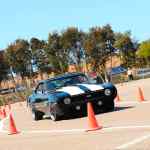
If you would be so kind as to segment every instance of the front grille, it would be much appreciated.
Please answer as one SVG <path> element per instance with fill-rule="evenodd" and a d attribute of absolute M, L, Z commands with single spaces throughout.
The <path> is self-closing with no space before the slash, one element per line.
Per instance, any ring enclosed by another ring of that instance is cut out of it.
<path fill-rule="evenodd" d="M 90 101 L 98 100 L 104 97 L 104 92 L 102 89 L 101 91 L 91 92 L 86 93 L 81 95 L 77 95 L 72 97 L 72 103 L 79 103 L 77 102 L 84 103 Z"/>

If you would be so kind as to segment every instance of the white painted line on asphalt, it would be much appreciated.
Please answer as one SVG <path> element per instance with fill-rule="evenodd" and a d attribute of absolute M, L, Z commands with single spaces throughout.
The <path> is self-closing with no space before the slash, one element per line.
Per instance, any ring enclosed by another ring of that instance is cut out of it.
<path fill-rule="evenodd" d="M 148 135 L 146 135 L 136 139 L 132 141 L 117 147 L 116 149 L 119 150 L 129 148 L 129 147 L 134 145 L 138 143 L 140 143 L 145 140 L 149 138 L 150 138 L 150 134 Z"/>
<path fill-rule="evenodd" d="M 75 133 L 84 132 L 87 130 L 85 129 L 71 129 L 69 130 L 31 130 L 27 131 L 23 130 L 24 131 L 18 131 L 22 134 L 35 134 L 38 133 L 36 134 L 41 133 Z M 0 133 L 8 133 L 8 131 L 6 130 L 0 130 Z"/>
<path fill-rule="evenodd" d="M 24 134 L 44 133 L 73 133 L 84 132 L 88 130 L 86 129 L 67 129 L 63 130 L 60 129 L 56 130 L 32 130 L 26 131 L 28 130 L 19 131 Z M 111 132 L 115 130 L 130 129 L 150 129 L 150 125 L 142 125 L 144 126 L 140 125 L 142 126 L 123 126 L 109 127 L 105 127 L 98 131 L 107 132 Z M 5 133 L 9 131 L 6 130 L 1 130 L 0 132 Z"/>
<path fill-rule="evenodd" d="M 142 101 L 144 102 L 136 101 L 122 101 L 116 102 L 115 100 L 115 104 L 145 104 L 150 103 L 150 101 Z"/>
<path fill-rule="evenodd" d="M 148 128 L 149 130 L 150 126 L 150 125 L 143 125 L 137 126 L 138 125 L 134 126 L 121 126 L 111 127 L 107 127 L 109 128 L 105 127 L 101 130 L 103 131 L 107 131 L 105 132 L 110 131 L 116 130 L 127 129 L 143 129 Z"/>
<path fill-rule="evenodd" d="M 69 133 L 80 132 L 84 132 L 87 130 L 85 129 L 67 129 L 69 130 L 65 129 L 67 130 L 37 130 L 25 131 L 21 131 L 21 133 Z"/>
<path fill-rule="evenodd" d="M 67 130 L 63 130 L 59 129 L 61 130 L 36 130 L 26 131 L 22 131 L 20 132 L 25 134 L 28 133 L 26 134 L 35 133 L 71 133 L 80 132 L 84 132 L 88 130 L 86 129 L 67 129 L 69 130 L 65 129 Z M 129 129 L 143 129 L 147 128 L 150 129 L 150 125 L 145 125 L 141 126 L 125 126 L 111 127 L 107 127 L 109 128 L 105 127 L 101 129 L 100 130 L 100 131 L 107 132 L 114 131 L 114 130 Z"/>

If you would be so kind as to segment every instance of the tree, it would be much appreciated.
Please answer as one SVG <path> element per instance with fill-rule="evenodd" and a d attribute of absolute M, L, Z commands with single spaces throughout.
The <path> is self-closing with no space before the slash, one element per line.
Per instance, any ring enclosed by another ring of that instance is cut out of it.
<path fill-rule="evenodd" d="M 67 64 L 67 53 L 65 49 L 63 49 L 61 38 L 62 38 L 61 35 L 60 35 L 56 32 L 52 33 L 51 35 L 51 33 L 49 34 L 48 41 L 45 47 L 46 52 L 48 56 L 49 60 L 54 72 L 59 73 L 61 73 L 66 72 Z"/>
<path fill-rule="evenodd" d="M 106 70 L 105 65 L 107 60 L 109 59 L 111 52 L 112 49 L 108 48 L 107 43 L 108 41 L 113 44 L 114 40 L 114 35 L 113 30 L 112 30 L 110 25 L 107 25 L 101 28 L 102 27 L 99 27 L 91 28 L 84 43 L 84 49 L 85 49 L 88 56 L 88 62 L 92 64 L 92 68 L 96 71 L 100 73 L 107 73 L 105 72 Z"/>
<path fill-rule="evenodd" d="M 30 45 L 33 52 L 39 49 L 43 49 L 45 45 L 45 41 L 43 40 L 39 40 L 38 38 L 32 37 L 30 41 Z"/>
<path fill-rule="evenodd" d="M 83 62 L 84 57 L 85 57 L 84 53 L 83 44 L 85 37 L 85 33 L 83 31 L 77 30 L 79 29 L 74 27 L 70 27 L 68 28 L 64 31 L 62 32 L 62 36 L 61 41 L 63 49 L 68 53 L 67 61 L 69 62 L 67 62 L 70 66 L 70 64 L 74 64 L 77 65 L 78 72 L 79 71 L 81 71 L 81 66 Z"/>
<path fill-rule="evenodd" d="M 33 61 L 38 68 L 41 73 L 44 72 L 50 72 L 48 71 L 52 68 L 48 67 L 50 66 L 49 64 L 50 62 L 48 58 L 47 54 L 45 50 L 46 42 L 44 40 L 40 40 L 37 38 L 33 37 L 33 39 L 32 37 L 30 41 L 30 45 L 32 52 L 32 57 Z"/>
<path fill-rule="evenodd" d="M 147 63 L 150 67 L 150 40 L 148 40 L 143 42 L 142 41 L 141 45 L 140 45 L 138 50 L 137 51 L 137 56 L 141 58 L 144 58 L 147 62 Z"/>
<path fill-rule="evenodd" d="M 122 33 L 116 33 L 115 36 L 115 40 L 114 47 L 118 48 L 120 52 L 120 57 L 122 60 L 124 66 L 128 67 L 129 66 L 133 66 L 131 65 L 135 64 L 136 57 L 135 56 L 136 49 L 135 44 L 131 38 L 131 34 L 128 30 L 128 32 Z"/>
<path fill-rule="evenodd" d="M 0 85 L 1 85 L 1 83 L 3 80 L 7 79 L 8 76 L 8 72 L 9 72 L 9 66 L 5 58 L 5 54 L 4 51 L 0 51 Z M 0 87 L 2 87 L 0 86 Z"/>
<path fill-rule="evenodd" d="M 17 72 L 15 73 L 20 73 L 20 74 L 22 78 L 25 76 L 26 76 L 30 75 L 31 63 L 32 55 L 30 50 L 29 49 L 29 45 L 28 41 L 21 39 L 17 39 L 16 41 L 8 46 L 6 50 L 6 57 L 10 66 L 12 67 L 13 71 Z"/>

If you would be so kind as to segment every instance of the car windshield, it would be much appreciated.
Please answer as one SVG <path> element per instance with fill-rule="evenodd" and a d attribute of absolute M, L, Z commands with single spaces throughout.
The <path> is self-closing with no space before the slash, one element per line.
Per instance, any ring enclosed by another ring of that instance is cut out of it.
<path fill-rule="evenodd" d="M 64 86 L 68 86 L 76 84 L 84 83 L 88 83 L 88 78 L 84 75 L 78 75 L 74 76 L 68 77 L 57 78 L 59 79 L 49 80 L 47 83 L 47 89 L 49 90 L 53 90 L 57 88 L 63 87 Z"/>

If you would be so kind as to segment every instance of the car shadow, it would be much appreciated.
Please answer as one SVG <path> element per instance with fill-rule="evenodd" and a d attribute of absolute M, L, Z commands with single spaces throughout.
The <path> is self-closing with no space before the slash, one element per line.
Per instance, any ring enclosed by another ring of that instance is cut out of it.
<path fill-rule="evenodd" d="M 80 112 L 72 114 L 70 114 L 67 116 L 60 117 L 59 121 L 67 120 L 78 119 L 79 118 L 83 118 L 87 117 L 87 111 L 85 110 L 84 112 Z M 114 112 L 118 111 L 122 111 L 127 109 L 131 109 L 135 107 L 136 106 L 118 106 L 116 107 L 115 108 L 115 109 L 111 111 L 105 112 L 94 110 L 95 115 L 101 114 Z M 42 119 L 46 120 L 45 119 L 47 120 L 48 119 L 49 121 L 50 117 L 46 117 Z"/>
<path fill-rule="evenodd" d="M 94 111 L 96 115 L 100 114 L 109 113 L 113 112 L 120 111 L 128 109 L 131 109 L 135 107 L 133 106 L 119 106 L 115 107 L 115 109 L 111 111 L 105 112 L 98 111 Z M 87 117 L 87 113 L 83 112 L 85 113 L 75 114 L 73 114 L 69 116 L 65 116 L 60 119 L 62 120 L 68 120 L 82 118 Z"/>
<path fill-rule="evenodd" d="M 134 108 L 136 106 L 119 106 L 115 107 L 114 111 L 119 111 L 123 110 L 130 109 Z"/>

